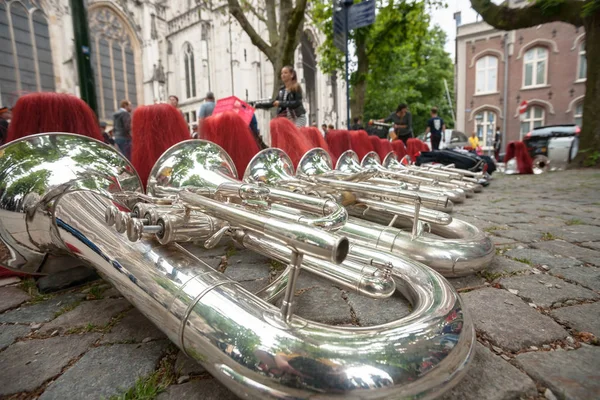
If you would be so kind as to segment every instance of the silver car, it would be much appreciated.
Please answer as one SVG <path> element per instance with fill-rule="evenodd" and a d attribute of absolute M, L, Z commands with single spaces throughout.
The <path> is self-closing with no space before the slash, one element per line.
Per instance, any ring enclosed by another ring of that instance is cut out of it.
<path fill-rule="evenodd" d="M 440 142 L 439 150 L 445 149 L 460 148 L 464 147 L 469 146 L 468 137 L 467 135 L 460 131 L 448 129 L 446 129 L 444 136 Z M 418 138 L 427 144 L 427 145 L 431 151 L 431 144 L 430 133 L 422 133 Z"/>

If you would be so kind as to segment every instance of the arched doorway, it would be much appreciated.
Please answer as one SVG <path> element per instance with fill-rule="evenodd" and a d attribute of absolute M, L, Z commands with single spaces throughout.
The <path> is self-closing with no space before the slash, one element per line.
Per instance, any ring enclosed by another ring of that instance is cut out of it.
<path fill-rule="evenodd" d="M 114 11 L 106 5 L 90 9 L 88 17 L 90 30 L 90 37 L 92 41 L 91 62 L 94 70 L 99 118 L 105 120 L 110 121 L 114 112 L 118 110 L 120 101 L 126 98 L 135 104 L 139 104 L 138 92 L 140 75 L 137 71 L 139 52 L 136 39 L 124 20 Z"/>
<path fill-rule="evenodd" d="M 317 123 L 318 109 L 316 84 L 317 76 L 316 54 L 313 36 L 310 32 L 306 31 L 302 34 L 301 41 L 301 50 L 303 66 L 305 91 L 306 89 L 305 97 L 308 101 L 309 105 L 309 125 Z"/>

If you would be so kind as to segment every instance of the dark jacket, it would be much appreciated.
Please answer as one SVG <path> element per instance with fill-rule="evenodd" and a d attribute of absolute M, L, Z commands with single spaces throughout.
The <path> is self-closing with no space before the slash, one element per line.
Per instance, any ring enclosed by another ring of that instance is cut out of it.
<path fill-rule="evenodd" d="M 120 109 L 120 110 L 113 114 L 113 136 L 116 138 L 120 138 L 131 139 L 131 114 L 124 109 Z"/>
<path fill-rule="evenodd" d="M 287 109 L 290 109 L 292 117 L 298 117 L 306 114 L 306 111 L 302 103 L 302 94 L 301 90 L 294 92 L 289 92 L 286 101 L 283 100 L 285 92 L 285 86 L 281 86 L 279 90 L 276 100 L 279 101 L 279 106 L 277 110 L 277 115 L 287 116 Z M 255 104 L 255 108 L 269 108 L 273 107 L 273 102 L 269 103 L 259 103 Z"/>

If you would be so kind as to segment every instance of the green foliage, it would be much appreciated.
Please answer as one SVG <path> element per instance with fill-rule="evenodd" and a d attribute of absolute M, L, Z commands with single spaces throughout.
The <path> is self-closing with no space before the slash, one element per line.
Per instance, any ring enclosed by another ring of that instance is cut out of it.
<path fill-rule="evenodd" d="M 571 226 L 576 225 L 580 225 L 584 222 L 579 219 L 573 218 L 575 219 L 571 219 L 565 222 L 566 225 Z"/>
<path fill-rule="evenodd" d="M 350 81 L 353 103 L 364 96 L 363 120 L 384 118 L 395 110 L 398 104 L 404 102 L 408 104 L 413 117 L 413 128 L 416 134 L 424 131 L 431 107 L 437 106 L 448 127 L 452 127 L 454 122 L 445 95 L 444 78 L 449 86 L 452 98 L 454 77 L 452 61 L 443 48 L 447 37 L 439 27 L 430 28 L 430 18 L 428 14 L 433 8 L 442 6 L 441 2 L 436 1 L 418 2 L 382 0 L 376 2 L 378 8 L 376 20 L 373 25 L 355 30 L 350 35 L 350 48 L 355 50 L 355 54 L 351 55 L 351 70 L 356 71 L 351 74 Z M 327 73 L 344 70 L 344 54 L 333 45 L 332 2 L 324 1 L 313 2 L 312 19 L 325 34 L 326 40 L 318 49 L 321 68 Z"/>

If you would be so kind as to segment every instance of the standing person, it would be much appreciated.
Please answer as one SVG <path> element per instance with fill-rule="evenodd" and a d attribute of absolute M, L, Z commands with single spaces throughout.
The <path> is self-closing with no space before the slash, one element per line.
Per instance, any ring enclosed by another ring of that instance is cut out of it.
<path fill-rule="evenodd" d="M 445 130 L 446 128 L 443 119 L 438 116 L 438 110 L 435 106 L 431 110 L 431 117 L 428 121 L 426 130 L 426 134 L 431 132 L 431 140 L 432 150 L 439 150 L 439 145 L 441 140 L 445 135 Z"/>
<path fill-rule="evenodd" d="M 501 134 L 500 127 L 497 127 L 496 130 L 493 147 L 494 147 L 494 154 L 496 161 L 499 161 L 499 153 L 501 148 L 502 142 L 502 136 Z"/>
<path fill-rule="evenodd" d="M 327 134 L 327 130 L 328 130 L 327 124 L 322 124 L 321 126 L 321 130 L 324 138 Z"/>
<path fill-rule="evenodd" d="M 115 141 L 114 140 L 106 131 L 107 124 L 103 121 L 99 122 L 100 132 L 102 134 L 105 143 L 110 145 L 113 146 L 115 145 Z"/>
<path fill-rule="evenodd" d="M 9 107 L 3 107 L 1 108 L 0 109 L 0 145 L 4 144 L 6 141 L 9 123 L 9 121 L 12 117 L 11 112 L 8 108 Z"/>
<path fill-rule="evenodd" d="M 131 103 L 127 100 L 122 100 L 120 104 L 120 109 L 113 115 L 114 137 L 115 142 L 118 148 L 125 157 L 131 161 Z"/>
<path fill-rule="evenodd" d="M 205 101 L 199 108 L 197 111 L 197 120 L 199 121 L 212 115 L 215 107 L 215 97 L 213 92 L 207 92 L 207 93 L 204 99 Z"/>
<path fill-rule="evenodd" d="M 302 101 L 302 90 L 297 78 L 296 72 L 292 66 L 288 65 L 282 68 L 280 77 L 283 84 L 279 90 L 276 100 L 271 103 L 261 104 L 257 104 L 257 108 L 266 108 L 277 107 L 277 115 L 285 116 L 290 120 L 298 127 L 304 127 L 307 123 L 306 111 L 303 106 Z"/>
<path fill-rule="evenodd" d="M 402 140 L 406 146 L 406 144 L 408 139 L 413 137 L 412 132 L 412 116 L 408 110 L 408 106 L 402 102 L 397 108 L 396 112 L 393 113 L 385 119 L 378 120 L 381 122 L 393 122 L 394 126 L 394 131 L 398 139 Z"/>
<path fill-rule="evenodd" d="M 362 125 L 362 121 L 360 117 L 354 117 L 353 120 L 353 125 L 351 126 L 351 130 L 364 130 L 364 128 Z"/>
<path fill-rule="evenodd" d="M 175 95 L 170 95 L 169 98 L 169 103 L 174 107 L 179 110 L 180 113 L 184 119 L 185 121 L 185 116 L 183 112 L 178 107 L 179 100 L 177 96 Z"/>

